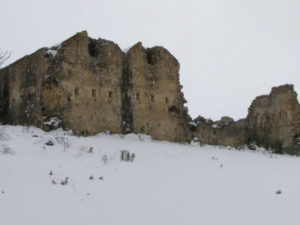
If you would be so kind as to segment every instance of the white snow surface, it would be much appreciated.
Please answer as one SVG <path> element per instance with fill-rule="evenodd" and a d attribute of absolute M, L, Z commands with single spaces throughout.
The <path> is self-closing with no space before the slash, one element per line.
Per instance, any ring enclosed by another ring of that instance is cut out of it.
<path fill-rule="evenodd" d="M 0 224 L 10 225 L 27 224 L 33 225 L 62 224 L 93 224 L 102 225 L 135 224 L 139 225 L 150 224 L 168 225 L 233 224 L 300 224 L 299 206 L 300 202 L 300 157 L 285 155 L 275 155 L 261 149 L 255 151 L 206 146 L 181 144 L 153 141 L 150 137 L 139 135 L 113 135 L 101 134 L 90 137 L 78 137 L 68 135 L 61 130 L 53 131 L 48 133 L 34 127 L 10 126 L 0 126 Z M 136 156 L 133 162 L 120 161 L 120 150 L 128 150 Z M 68 183 L 64 185 L 59 184 L 68 177 Z M 49 140 L 53 142 L 53 146 L 45 145 Z M 275 194 L 280 189 L 282 194 Z M 52 184 L 53 179 L 57 184 Z"/>
<path fill-rule="evenodd" d="M 58 117 L 50 117 L 48 121 L 44 122 L 45 125 L 54 126 L 55 127 L 60 126 L 58 125 L 62 122 L 61 121 Z"/>
<path fill-rule="evenodd" d="M 46 51 L 46 55 L 47 53 L 50 57 L 55 58 L 57 54 L 57 50 L 53 50 L 49 49 Z"/>
<path fill-rule="evenodd" d="M 218 125 L 217 124 L 213 124 L 212 127 L 213 128 L 218 128 Z"/>

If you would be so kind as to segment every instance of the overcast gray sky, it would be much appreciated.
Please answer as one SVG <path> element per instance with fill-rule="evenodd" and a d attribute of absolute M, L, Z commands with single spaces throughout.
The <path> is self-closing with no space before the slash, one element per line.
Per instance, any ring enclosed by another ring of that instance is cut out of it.
<path fill-rule="evenodd" d="M 80 31 L 87 30 L 90 36 L 94 38 L 99 37 L 114 41 L 123 49 L 141 41 L 145 47 L 161 45 L 168 49 L 181 63 L 180 76 L 184 94 L 188 102 L 187 106 L 192 117 L 199 115 L 218 120 L 222 115 L 227 115 L 237 119 L 245 117 L 250 103 L 256 96 L 269 93 L 272 86 L 288 83 L 293 83 L 297 92 L 300 94 L 300 0 L 156 0 L 25 0 L 0 0 L 0 17 L 1 25 L 0 48 L 12 51 L 12 56 L 8 62 L 10 63 L 45 46 L 50 46 L 60 42 Z"/>

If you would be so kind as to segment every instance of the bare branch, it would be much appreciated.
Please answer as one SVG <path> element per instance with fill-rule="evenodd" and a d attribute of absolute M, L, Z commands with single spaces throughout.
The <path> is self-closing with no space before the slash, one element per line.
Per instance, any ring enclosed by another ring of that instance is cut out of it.
<path fill-rule="evenodd" d="M 11 52 L 6 51 L 2 51 L 0 48 L 0 68 L 2 64 L 11 56 Z"/>

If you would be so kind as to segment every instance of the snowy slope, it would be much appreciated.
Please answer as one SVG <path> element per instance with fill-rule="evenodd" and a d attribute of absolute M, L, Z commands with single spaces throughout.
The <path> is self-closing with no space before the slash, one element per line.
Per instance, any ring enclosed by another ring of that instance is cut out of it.
<path fill-rule="evenodd" d="M 0 126 L 0 225 L 37 224 L 115 224 L 159 224 L 163 225 L 194 224 L 300 224 L 300 158 L 286 155 L 275 155 L 264 151 L 238 150 L 210 146 L 186 145 L 153 141 L 148 136 L 129 135 L 125 136 L 100 134 L 92 137 L 76 137 L 66 134 L 62 130 L 46 133 L 39 129 L 16 126 Z M 123 148 L 136 155 L 133 162 L 120 161 L 120 152 Z M 67 176 L 69 181 L 63 186 L 60 181 L 65 181 Z M 54 146 L 46 145 L 49 140 L 53 142 Z M 282 194 L 275 194 L 280 189 Z"/>

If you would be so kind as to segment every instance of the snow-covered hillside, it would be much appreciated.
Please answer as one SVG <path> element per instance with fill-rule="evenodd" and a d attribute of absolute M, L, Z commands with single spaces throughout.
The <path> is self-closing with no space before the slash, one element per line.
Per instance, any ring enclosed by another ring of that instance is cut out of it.
<path fill-rule="evenodd" d="M 197 144 L 187 145 L 153 141 L 148 136 L 130 135 L 125 136 L 100 134 L 92 137 L 77 137 L 69 135 L 60 130 L 46 133 L 39 129 L 16 126 L 0 126 L 0 224 L 6 225 L 31 224 L 106 224 L 138 224 L 183 225 L 196 224 L 300 224 L 300 158 L 286 155 L 275 155 L 261 149 L 254 151 L 205 146 L 201 147 Z M 120 156 L 121 149 L 136 154 L 133 162 L 121 161 Z"/>

